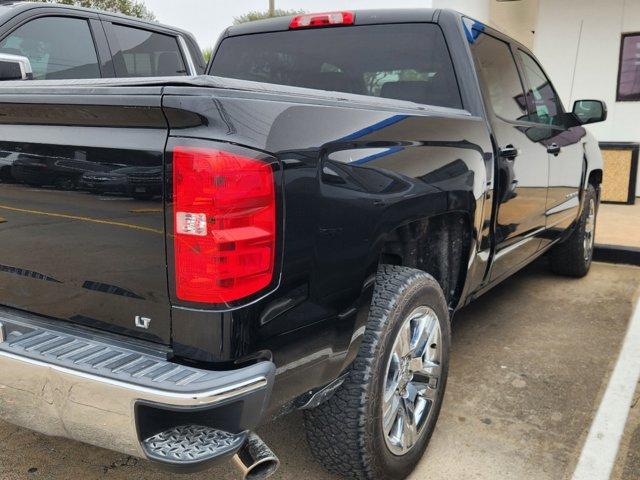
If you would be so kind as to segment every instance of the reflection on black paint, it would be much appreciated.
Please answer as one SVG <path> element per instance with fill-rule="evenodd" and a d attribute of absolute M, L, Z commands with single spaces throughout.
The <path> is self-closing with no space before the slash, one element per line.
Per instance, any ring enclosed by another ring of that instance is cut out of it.
<path fill-rule="evenodd" d="M 170 342 L 170 309 L 166 284 L 166 260 L 164 248 L 164 211 L 162 207 L 164 172 L 163 159 L 167 133 L 166 121 L 159 105 L 160 97 L 128 95 L 124 106 L 122 95 L 100 95 L 93 88 L 84 103 L 52 104 L 40 103 L 26 91 L 13 94 L 13 102 L 25 95 L 25 103 L 3 103 L 0 107 L 0 125 L 13 133 L 0 138 L 0 215 L 7 220 L 0 225 L 0 263 L 13 266 L 0 270 L 0 289 L 4 304 L 56 318 L 73 320 L 97 328 L 164 343 Z M 148 331 L 136 328 L 134 320 L 137 315 L 153 319 Z"/>
<path fill-rule="evenodd" d="M 144 297 L 140 296 L 135 293 L 128 290 L 120 287 L 99 282 L 91 281 L 84 281 L 82 288 L 108 294 L 138 299 L 144 300 Z"/>
<path fill-rule="evenodd" d="M 123 167 L 111 171 L 101 172 L 87 172 L 82 175 L 79 182 L 79 188 L 99 195 L 110 194 L 119 194 L 138 199 L 161 199 L 163 182 L 163 167 Z"/>
<path fill-rule="evenodd" d="M 0 265 L 0 271 L 3 272 L 31 278 L 50 282 L 61 283 L 60 281 L 54 278 L 44 274 L 37 272 L 20 268 L 10 266 L 6 265 Z"/>
<path fill-rule="evenodd" d="M 360 167 L 356 165 L 346 165 L 342 163 L 328 160 L 324 164 L 322 172 L 322 178 L 323 182 L 336 186 L 340 186 L 355 191 L 380 194 L 394 194 L 411 189 L 411 184 L 391 172 L 386 172 L 380 169 Z"/>

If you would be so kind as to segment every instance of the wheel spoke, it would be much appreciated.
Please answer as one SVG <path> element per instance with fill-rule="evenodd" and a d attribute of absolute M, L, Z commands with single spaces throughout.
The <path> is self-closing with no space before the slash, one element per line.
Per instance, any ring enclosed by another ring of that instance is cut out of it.
<path fill-rule="evenodd" d="M 424 314 L 413 321 L 415 327 L 412 342 L 412 357 L 419 357 L 423 355 L 429 343 L 429 339 L 434 329 L 437 319 L 433 318 L 433 316 L 429 314 Z"/>
<path fill-rule="evenodd" d="M 593 223 L 592 219 L 588 219 L 588 220 L 585 226 L 585 231 L 587 234 L 591 234 L 593 231 Z"/>
<path fill-rule="evenodd" d="M 409 401 L 414 405 L 417 398 L 420 394 L 420 389 L 426 387 L 426 384 L 412 381 L 407 384 L 406 389 L 406 395 L 403 400 Z"/>
<path fill-rule="evenodd" d="M 429 337 L 426 350 L 428 359 L 432 359 L 437 358 L 439 354 L 440 344 L 441 339 L 440 336 L 440 330 L 437 326 L 432 329 Z"/>
<path fill-rule="evenodd" d="M 439 379 L 441 372 L 441 365 L 437 363 L 431 361 L 423 362 L 423 368 L 422 372 L 429 376 L 429 378 L 434 378 Z"/>
<path fill-rule="evenodd" d="M 397 347 L 397 351 L 400 357 L 405 357 L 410 354 L 411 350 L 411 329 L 410 322 L 406 322 L 401 328 L 398 339 Z"/>
<path fill-rule="evenodd" d="M 400 359 L 395 352 L 393 353 L 391 358 L 389 364 L 386 376 L 386 381 L 384 394 L 384 398 L 385 402 L 395 393 L 400 381 Z"/>
<path fill-rule="evenodd" d="M 389 435 L 392 429 L 398 418 L 400 406 L 400 397 L 398 394 L 394 393 L 387 403 L 386 401 L 384 405 L 383 416 L 383 428 L 385 435 Z"/>
<path fill-rule="evenodd" d="M 423 418 L 430 410 L 432 405 L 435 400 L 437 392 L 437 388 L 430 387 L 429 384 L 421 382 L 411 382 L 411 384 L 407 389 L 410 398 L 412 398 L 414 406 L 414 421 L 416 425 L 420 425 Z"/>
<path fill-rule="evenodd" d="M 430 409 L 430 405 L 433 404 L 423 397 L 418 396 L 415 403 L 415 410 L 414 415 L 415 419 L 415 423 L 420 429 L 421 422 L 425 415 Z"/>
<path fill-rule="evenodd" d="M 424 361 L 422 356 L 418 356 L 418 357 L 411 358 L 409 365 L 410 370 L 414 373 L 419 373 L 424 371 L 425 369 Z"/>
<path fill-rule="evenodd" d="M 433 387 L 427 384 L 423 384 L 424 388 L 418 390 L 419 395 L 423 398 L 432 402 L 435 401 L 437 394 L 437 387 Z"/>
<path fill-rule="evenodd" d="M 403 449 L 407 450 L 412 447 L 415 443 L 417 435 L 417 429 L 415 419 L 414 404 L 406 399 L 404 399 L 403 406 L 401 410 L 403 418 L 402 443 Z"/>

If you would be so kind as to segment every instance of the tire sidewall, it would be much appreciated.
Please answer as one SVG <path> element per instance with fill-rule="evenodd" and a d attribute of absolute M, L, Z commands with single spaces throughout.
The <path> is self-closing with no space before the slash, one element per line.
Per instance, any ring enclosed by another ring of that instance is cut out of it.
<path fill-rule="evenodd" d="M 445 392 L 448 373 L 450 350 L 450 326 L 447 306 L 443 296 L 436 282 L 426 274 L 422 274 L 402 290 L 396 299 L 376 351 L 376 360 L 372 366 L 373 376 L 371 383 L 373 389 L 367 403 L 367 434 L 366 439 L 370 444 L 368 450 L 375 453 L 371 463 L 379 474 L 379 478 L 405 478 L 414 468 L 423 455 L 435 427 Z M 394 455 L 386 445 L 382 424 L 382 402 L 384 394 L 386 368 L 398 333 L 406 317 L 419 306 L 427 306 L 433 309 L 438 318 L 442 335 L 442 358 L 440 386 L 436 400 L 433 406 L 433 414 L 425 426 L 419 441 L 409 452 L 401 456 Z"/>

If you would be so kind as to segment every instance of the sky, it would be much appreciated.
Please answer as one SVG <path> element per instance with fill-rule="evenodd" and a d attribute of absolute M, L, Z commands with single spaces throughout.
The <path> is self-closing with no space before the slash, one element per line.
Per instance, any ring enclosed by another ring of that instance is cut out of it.
<path fill-rule="evenodd" d="M 160 22 L 190 31 L 195 35 L 202 49 L 214 46 L 219 36 L 226 27 L 232 24 L 234 18 L 250 11 L 268 9 L 269 0 L 142 0 L 146 5 L 157 17 Z M 339 0 L 276 0 L 276 8 L 287 9 L 298 9 L 310 12 L 322 12 L 338 10 L 350 10 L 380 8 L 427 8 L 431 6 L 431 0 L 397 0 L 391 4 L 388 0 L 353 0 L 349 1 Z"/>

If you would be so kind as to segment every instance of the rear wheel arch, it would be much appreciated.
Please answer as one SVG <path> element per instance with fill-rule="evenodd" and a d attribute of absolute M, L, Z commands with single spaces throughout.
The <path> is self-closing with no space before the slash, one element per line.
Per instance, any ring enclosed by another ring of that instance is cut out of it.
<path fill-rule="evenodd" d="M 471 252 L 473 227 L 468 212 L 452 211 L 423 218 L 405 223 L 391 230 L 385 237 L 380 254 L 379 263 L 415 268 L 431 275 L 440 284 L 450 308 L 455 308 L 461 296 L 466 279 L 467 267 Z"/>
<path fill-rule="evenodd" d="M 590 171 L 588 179 L 588 183 L 592 185 L 595 187 L 599 186 L 602 183 L 603 179 L 603 170 L 601 169 L 595 169 Z"/>

